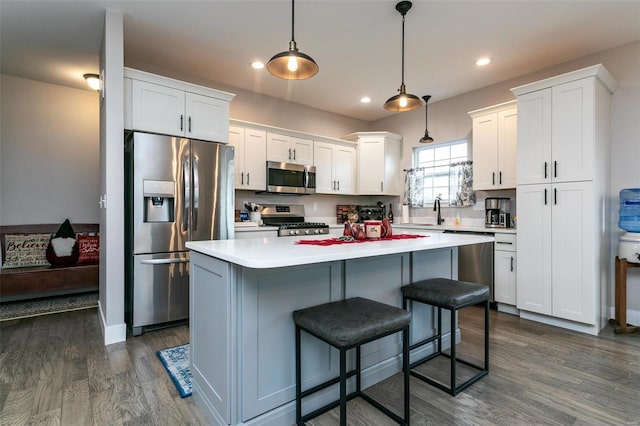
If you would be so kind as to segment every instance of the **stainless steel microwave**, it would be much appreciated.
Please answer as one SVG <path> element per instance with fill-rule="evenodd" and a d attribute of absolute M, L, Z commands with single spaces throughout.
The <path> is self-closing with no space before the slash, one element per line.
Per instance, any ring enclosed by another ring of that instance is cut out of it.
<path fill-rule="evenodd" d="M 287 163 L 267 161 L 267 192 L 298 194 L 315 194 L 316 190 L 316 170 L 315 166 L 309 166 Z"/>

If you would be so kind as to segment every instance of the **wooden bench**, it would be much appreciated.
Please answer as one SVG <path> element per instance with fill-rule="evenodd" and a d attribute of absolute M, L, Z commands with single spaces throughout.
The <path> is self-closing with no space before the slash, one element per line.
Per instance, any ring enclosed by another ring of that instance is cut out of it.
<path fill-rule="evenodd" d="M 4 302 L 50 296 L 94 291 L 98 291 L 99 285 L 99 264 L 77 265 L 67 267 L 60 267 L 54 268 L 49 265 L 43 266 L 4 269 L 0 270 L 0 302 Z M 38 224 L 36 225 L 18 225 L 0 226 L 0 240 L 2 244 L 2 254 L 4 260 L 4 235 L 17 234 L 56 233 L 61 224 Z M 99 224 L 72 224 L 75 233 L 99 233 Z"/>

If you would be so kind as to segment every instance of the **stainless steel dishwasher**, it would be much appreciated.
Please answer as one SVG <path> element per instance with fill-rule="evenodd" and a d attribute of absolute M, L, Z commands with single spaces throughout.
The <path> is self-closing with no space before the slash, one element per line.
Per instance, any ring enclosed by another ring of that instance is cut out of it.
<path fill-rule="evenodd" d="M 483 284 L 489 287 L 490 293 L 490 304 L 495 308 L 494 293 L 494 242 L 486 243 L 458 246 L 458 280 Z M 444 233 L 458 233 L 495 236 L 493 232 L 479 232 L 452 230 L 445 230 Z"/>

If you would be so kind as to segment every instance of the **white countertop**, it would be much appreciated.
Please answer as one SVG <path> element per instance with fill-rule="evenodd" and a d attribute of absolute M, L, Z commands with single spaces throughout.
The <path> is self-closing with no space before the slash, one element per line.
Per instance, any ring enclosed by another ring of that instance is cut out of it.
<path fill-rule="evenodd" d="M 296 241 L 304 239 L 325 239 L 329 236 L 289 237 L 261 238 L 188 242 L 186 246 L 191 250 L 245 267 L 254 268 L 273 268 L 343 260 L 427 250 L 488 242 L 493 242 L 494 238 L 489 236 L 466 234 L 449 234 L 411 231 L 407 231 L 402 234 L 425 234 L 425 238 L 390 240 L 383 240 L 360 243 L 323 246 L 294 244 Z"/>

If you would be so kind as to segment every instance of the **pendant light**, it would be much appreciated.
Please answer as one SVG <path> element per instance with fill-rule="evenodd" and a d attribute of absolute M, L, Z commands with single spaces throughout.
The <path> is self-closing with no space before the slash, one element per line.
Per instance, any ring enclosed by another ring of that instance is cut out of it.
<path fill-rule="evenodd" d="M 289 45 L 289 50 L 281 52 L 272 57 L 266 66 L 268 71 L 273 75 L 280 78 L 290 80 L 300 80 L 307 79 L 317 74 L 319 68 L 315 61 L 309 56 L 299 51 L 294 36 L 294 0 L 292 0 L 291 38 Z"/>
<path fill-rule="evenodd" d="M 430 138 L 427 125 L 428 121 L 428 102 L 431 96 L 430 95 L 426 95 L 422 97 L 425 103 L 425 132 L 424 137 L 421 138 L 419 142 L 422 143 L 430 143 L 434 142 L 434 140 L 431 136 Z"/>
<path fill-rule="evenodd" d="M 398 95 L 393 96 L 386 101 L 384 105 L 384 108 L 390 111 L 401 112 L 414 110 L 420 107 L 422 103 L 418 97 L 414 95 L 406 93 L 406 88 L 404 82 L 404 31 L 405 15 L 411 8 L 413 4 L 409 1 L 402 1 L 396 4 L 396 9 L 402 16 L 402 80 Z"/>

